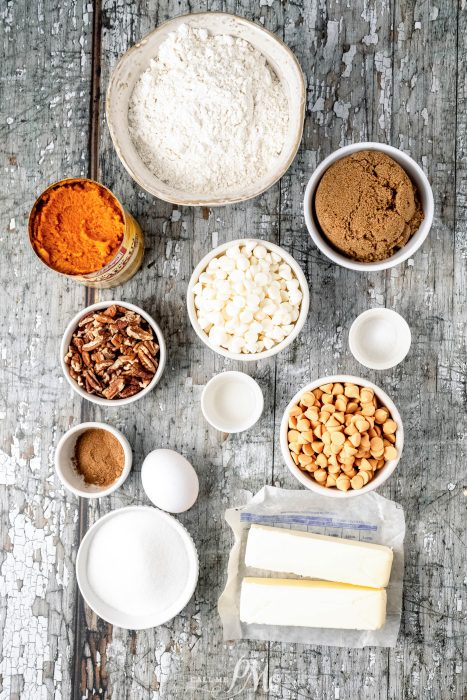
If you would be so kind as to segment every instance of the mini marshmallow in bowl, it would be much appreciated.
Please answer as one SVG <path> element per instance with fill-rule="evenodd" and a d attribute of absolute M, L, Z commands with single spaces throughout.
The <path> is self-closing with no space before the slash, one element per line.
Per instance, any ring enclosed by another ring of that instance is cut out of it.
<path fill-rule="evenodd" d="M 309 295 L 305 277 L 295 260 L 282 249 L 269 242 L 251 239 L 232 241 L 216 249 L 203 259 L 194 271 L 188 290 L 188 310 L 193 327 L 203 341 L 217 352 L 232 359 L 253 360 L 273 355 L 291 342 L 296 336 L 305 322 L 309 303 Z"/>

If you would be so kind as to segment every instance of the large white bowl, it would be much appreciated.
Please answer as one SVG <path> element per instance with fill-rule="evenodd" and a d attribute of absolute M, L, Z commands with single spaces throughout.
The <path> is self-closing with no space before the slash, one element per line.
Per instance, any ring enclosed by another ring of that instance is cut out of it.
<path fill-rule="evenodd" d="M 107 406 L 116 406 L 128 404 L 140 399 L 147 394 L 156 386 L 160 379 L 164 370 L 166 361 L 166 348 L 165 341 L 159 326 L 149 314 L 139 307 L 128 302 L 111 300 L 113 301 L 101 301 L 87 307 L 75 315 L 68 325 L 63 336 L 60 348 L 60 360 L 63 373 L 68 382 L 75 392 L 83 398 L 100 405 Z M 149 385 L 137 393 L 130 397 L 122 399 L 106 399 L 89 393 L 77 384 L 77 383 L 71 376 L 64 358 L 68 351 L 72 336 L 80 320 L 89 313 L 95 311 L 107 308 L 113 304 L 118 305 L 129 309 L 140 315 L 152 328 L 157 342 L 159 346 L 159 362 L 157 370 Z"/>
<path fill-rule="evenodd" d="M 290 49 L 277 37 L 260 26 L 241 17 L 221 12 L 209 12 L 178 16 L 160 25 L 124 54 L 115 67 L 108 88 L 106 102 L 107 120 L 114 146 L 121 161 L 129 173 L 138 184 L 152 194 L 166 201 L 181 205 L 202 206 L 219 206 L 255 197 L 269 188 L 287 171 L 295 156 L 301 140 L 305 110 L 305 82 L 299 63 Z M 142 72 L 148 68 L 150 59 L 155 57 L 162 42 L 183 23 L 191 27 L 208 30 L 212 34 L 228 34 L 246 40 L 264 55 L 280 80 L 287 96 L 289 111 L 289 125 L 283 150 L 273 170 L 257 182 L 245 183 L 234 189 L 219 193 L 190 192 L 171 187 L 151 172 L 139 155 L 130 137 L 128 123 L 128 106 L 134 87 Z"/>
<path fill-rule="evenodd" d="M 425 240 L 431 228 L 434 214 L 434 203 L 432 190 L 426 175 L 416 161 L 402 151 L 389 145 L 375 142 L 364 142 L 351 145 L 338 149 L 321 162 L 312 175 L 305 190 L 304 201 L 304 215 L 307 228 L 313 241 L 323 254 L 339 265 L 357 271 L 378 271 L 393 267 L 408 259 L 418 250 Z M 393 255 L 385 260 L 374 262 L 360 262 L 348 257 L 334 248 L 322 231 L 316 216 L 314 204 L 316 190 L 322 177 L 327 169 L 335 162 L 351 154 L 362 150 L 379 151 L 385 153 L 398 163 L 406 172 L 418 190 L 424 215 L 424 219 L 419 228 L 404 246 Z"/>
<path fill-rule="evenodd" d="M 232 360 L 249 361 L 254 361 L 267 358 L 276 354 L 292 343 L 293 340 L 297 337 L 304 325 L 307 317 L 309 306 L 309 289 L 304 273 L 294 258 L 282 248 L 273 243 L 258 239 L 246 238 L 234 240 L 216 247 L 201 260 L 194 270 L 189 282 L 187 293 L 187 302 L 188 314 L 192 325 L 199 338 L 210 348 L 217 353 Z M 194 299 L 194 294 L 193 290 L 201 274 L 212 259 L 221 255 L 230 247 L 243 245 L 248 241 L 253 241 L 257 244 L 265 247 L 269 251 L 277 253 L 292 269 L 295 276 L 298 280 L 303 297 L 301 303 L 299 316 L 291 333 L 282 341 L 278 343 L 270 349 L 257 353 L 246 354 L 242 353 L 233 353 L 221 347 L 215 345 L 210 341 L 209 337 L 201 327 L 198 321 Z"/>
<path fill-rule="evenodd" d="M 307 488 L 321 495 L 337 498 L 344 498 L 355 497 L 376 489 L 388 479 L 395 469 L 402 453 L 404 441 L 404 434 L 402 420 L 399 412 L 393 401 L 381 388 L 369 381 L 356 376 L 344 375 L 333 375 L 315 380 L 298 391 L 288 404 L 283 416 L 280 429 L 280 444 L 283 457 L 289 469 L 298 481 Z M 396 439 L 395 446 L 398 452 L 397 458 L 389 461 L 377 472 L 371 481 L 360 489 L 350 489 L 345 492 L 334 487 L 330 488 L 321 485 L 305 472 L 299 469 L 293 460 L 290 454 L 287 437 L 289 412 L 305 392 L 313 390 L 324 384 L 337 382 L 343 383 L 345 382 L 352 383 L 358 386 L 371 388 L 381 403 L 389 409 L 392 419 L 397 423 Z"/>

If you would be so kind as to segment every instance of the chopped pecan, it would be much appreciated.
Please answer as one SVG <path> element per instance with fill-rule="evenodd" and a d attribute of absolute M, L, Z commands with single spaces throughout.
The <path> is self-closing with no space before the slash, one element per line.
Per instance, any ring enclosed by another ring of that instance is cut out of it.
<path fill-rule="evenodd" d="M 104 397 L 108 399 L 112 399 L 116 397 L 122 390 L 125 386 L 125 382 L 124 378 L 120 377 L 116 377 L 112 379 L 109 385 L 102 393 Z"/>
<path fill-rule="evenodd" d="M 128 384 L 120 393 L 119 398 L 127 398 L 135 394 L 140 392 L 141 388 L 138 384 L 134 385 L 135 384 Z"/>
<path fill-rule="evenodd" d="M 152 340 L 153 336 L 152 330 L 145 330 L 139 326 L 133 325 L 134 324 L 127 326 L 126 331 L 127 335 L 133 338 L 140 340 Z"/>
<path fill-rule="evenodd" d="M 89 392 L 108 399 L 123 398 L 134 395 L 150 384 L 158 367 L 159 345 L 151 327 L 138 313 L 114 304 L 107 308 L 87 315 L 80 320 L 73 334 L 65 359 L 71 377 Z"/>

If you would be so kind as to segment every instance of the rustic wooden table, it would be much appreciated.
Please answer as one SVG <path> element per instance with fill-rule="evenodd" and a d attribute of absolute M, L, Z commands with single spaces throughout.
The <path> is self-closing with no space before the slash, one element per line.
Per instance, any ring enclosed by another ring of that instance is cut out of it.
<path fill-rule="evenodd" d="M 331 0 L 230 2 L 71 0 L 30 3 L 5 0 L 0 7 L 2 37 L 0 126 L 2 166 L 2 331 L 0 408 L 2 427 L 0 486 L 2 529 L 1 579 L 3 640 L 0 673 L 1 698 L 195 698 L 312 698 L 316 700 L 459 700 L 466 697 L 465 611 L 466 607 L 465 458 L 466 363 L 467 31 L 466 0 Z M 406 430 L 406 447 L 398 470 L 380 492 L 404 505 L 407 521 L 404 610 L 397 648 L 353 650 L 257 642 L 223 643 L 216 605 L 225 581 L 231 534 L 223 519 L 225 508 L 240 503 L 266 483 L 296 488 L 279 454 L 278 427 L 285 404 L 297 389 L 312 378 L 341 371 L 362 375 L 380 384 L 400 406 Z M 300 152 L 283 181 L 256 200 L 222 209 L 179 209 L 147 195 L 130 179 L 113 150 L 104 116 L 104 93 L 117 57 L 158 23 L 177 14 L 206 9 L 228 11 L 249 17 L 281 36 L 297 54 L 308 81 L 307 118 Z M 265 390 L 265 412 L 255 430 L 229 437 L 210 429 L 201 416 L 199 398 L 212 373 L 241 366 L 224 360 L 202 345 L 190 327 L 185 307 L 185 289 L 194 264 L 214 245 L 246 234 L 281 243 L 302 265 L 310 283 L 311 303 L 307 326 L 295 344 L 275 358 L 245 367 Z M 189 606 L 167 626 L 137 633 L 111 628 L 84 606 L 75 583 L 74 562 L 79 543 L 90 524 L 110 509 L 147 502 L 139 476 L 143 456 L 155 447 L 171 447 L 183 453 L 198 469 L 201 490 L 197 504 L 180 518 L 194 536 L 200 555 L 200 583 Z M 320 160 L 341 145 L 364 140 L 388 142 L 411 154 L 423 166 L 433 185 L 436 207 L 435 223 L 428 240 L 411 260 L 385 273 L 357 274 L 329 263 L 311 243 L 302 218 L 302 197 L 307 178 Z M 95 177 L 113 189 L 142 224 L 147 247 L 142 270 L 122 288 L 96 294 L 42 268 L 28 249 L 27 214 L 37 194 L 53 180 L 76 175 Z M 101 410 L 73 394 L 61 375 L 58 354 L 60 338 L 69 318 L 95 298 L 121 298 L 141 305 L 160 321 L 168 346 L 168 364 L 160 385 L 149 397 L 126 408 Z M 135 469 L 121 491 L 96 503 L 78 500 L 62 489 L 54 474 L 53 452 L 60 435 L 71 425 L 87 419 L 107 420 L 125 432 L 134 447 Z M 413 330 L 410 356 L 394 370 L 378 373 L 362 369 L 348 352 L 347 335 L 351 320 L 364 309 L 382 304 L 402 312 Z M 229 692 L 235 671 L 241 676 Z"/>

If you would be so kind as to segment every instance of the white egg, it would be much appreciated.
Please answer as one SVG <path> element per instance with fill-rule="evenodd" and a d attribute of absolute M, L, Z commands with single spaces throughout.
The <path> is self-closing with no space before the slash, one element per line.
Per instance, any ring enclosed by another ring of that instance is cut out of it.
<path fill-rule="evenodd" d="M 198 497 L 199 487 L 198 477 L 193 467 L 188 460 L 178 453 L 169 449 L 158 449 L 149 453 L 144 460 L 141 471 L 142 485 L 148 497 L 156 507 L 171 513 L 181 513 L 192 507 Z"/>

